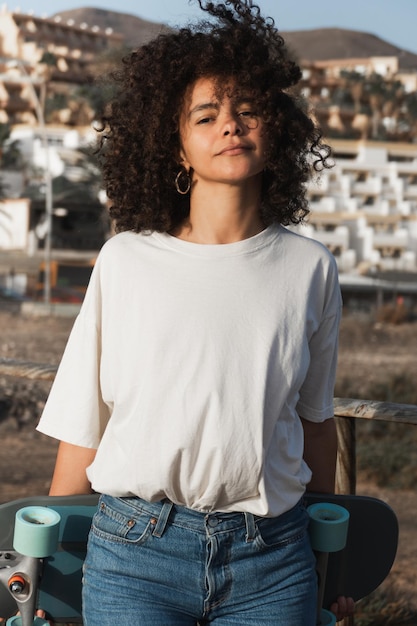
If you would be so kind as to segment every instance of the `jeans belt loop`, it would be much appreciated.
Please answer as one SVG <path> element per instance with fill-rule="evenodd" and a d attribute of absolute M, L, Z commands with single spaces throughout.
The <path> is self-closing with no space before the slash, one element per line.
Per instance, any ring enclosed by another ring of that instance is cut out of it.
<path fill-rule="evenodd" d="M 245 516 L 246 530 L 247 534 L 246 535 L 246 541 L 249 542 L 254 540 L 256 531 L 256 526 L 253 513 L 245 512 L 244 515 Z"/>
<path fill-rule="evenodd" d="M 152 535 L 159 538 L 161 537 L 166 527 L 168 520 L 170 514 L 173 507 L 173 503 L 169 501 L 164 501 L 162 508 Z"/>

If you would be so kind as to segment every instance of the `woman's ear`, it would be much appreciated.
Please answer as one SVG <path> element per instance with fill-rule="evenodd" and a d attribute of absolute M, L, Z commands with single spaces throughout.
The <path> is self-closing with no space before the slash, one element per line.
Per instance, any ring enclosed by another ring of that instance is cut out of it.
<path fill-rule="evenodd" d="M 180 148 L 179 156 L 180 160 L 179 164 L 184 167 L 187 171 L 187 173 L 190 169 L 190 165 L 186 158 L 185 152 L 184 152 L 182 148 Z"/>

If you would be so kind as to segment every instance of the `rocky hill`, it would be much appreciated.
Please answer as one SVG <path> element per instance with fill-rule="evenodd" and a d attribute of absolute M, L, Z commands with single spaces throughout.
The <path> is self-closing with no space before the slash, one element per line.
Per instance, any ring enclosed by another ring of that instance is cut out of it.
<path fill-rule="evenodd" d="M 360 31 L 337 28 L 323 28 L 310 30 L 292 31 L 282 33 L 287 43 L 296 53 L 300 59 L 313 60 L 322 60 L 352 58 L 363 58 L 383 56 L 398 56 L 400 69 L 417 71 L 417 55 L 402 49 L 370 33 Z"/>
<path fill-rule="evenodd" d="M 359 31 L 336 28 L 324 28 L 318 29 L 286 32 L 282 33 L 288 44 L 300 60 L 304 59 L 308 61 L 347 58 L 366 58 L 372 56 L 398 56 L 401 69 L 417 71 L 417 55 L 402 49 L 370 33 Z M 124 34 L 126 45 L 131 46 L 139 46 L 163 30 L 169 29 L 163 24 L 148 21 L 132 15 L 103 9 L 86 7 L 66 11 L 62 11 L 58 14 L 65 20 L 73 19 L 76 24 L 85 22 L 90 26 L 96 25 L 103 29 L 112 27 L 115 32 Z"/>
<path fill-rule="evenodd" d="M 168 27 L 163 24 L 145 20 L 133 15 L 97 8 L 87 8 L 87 7 L 58 12 L 54 17 L 58 15 L 64 20 L 74 20 L 75 24 L 87 23 L 89 27 L 97 26 L 101 29 L 112 28 L 114 32 L 123 34 L 126 45 L 134 47 L 139 46 L 163 31 L 167 31 Z"/>

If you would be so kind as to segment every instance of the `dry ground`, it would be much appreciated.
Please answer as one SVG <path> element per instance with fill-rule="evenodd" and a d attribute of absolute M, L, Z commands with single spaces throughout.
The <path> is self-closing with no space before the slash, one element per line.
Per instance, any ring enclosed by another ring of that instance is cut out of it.
<path fill-rule="evenodd" d="M 369 320 L 347 316 L 343 321 L 341 327 L 337 385 L 336 392 L 341 397 L 351 397 L 352 387 L 356 392 L 352 397 L 368 398 L 367 389 L 386 385 L 395 377 L 400 378 L 405 377 L 409 380 L 417 381 L 417 323 L 397 325 L 383 324 L 376 324 Z M 396 490 L 388 488 L 379 488 L 362 480 L 359 474 L 358 493 L 379 497 L 388 503 L 395 511 L 399 520 L 400 532 L 398 552 L 395 564 L 386 583 L 406 598 L 409 605 L 417 612 L 417 600 L 415 592 L 417 588 L 417 490 Z M 410 399 L 406 398 L 402 402 L 408 403 Z M 416 626 L 417 620 L 411 624 Z"/>
<path fill-rule="evenodd" d="M 2 449 L 0 457 L 0 502 L 35 494 L 47 494 L 57 444 L 34 431 L 34 426 L 48 392 L 49 383 L 35 383 L 21 379 L 13 379 L 0 375 L 0 438 Z M 366 392 L 370 384 L 374 385 L 387 380 L 389 376 L 406 372 L 417 381 L 417 323 L 398 326 L 374 324 L 372 321 L 351 317 L 345 319 L 342 324 L 338 379 L 336 395 L 351 396 L 351 389 L 355 390 L 355 397 L 367 397 Z M 74 320 L 54 317 L 46 318 L 27 317 L 0 311 L 0 357 L 54 364 L 58 363 L 71 327 Z M 382 489 L 359 480 L 358 493 L 379 496 L 390 504 L 396 512 L 400 522 L 400 542 L 397 560 L 386 584 L 406 596 L 407 602 L 417 610 L 417 602 L 414 598 L 417 583 L 417 491 L 397 491 L 387 488 Z M 23 402 L 12 405 L 11 401 L 17 397 L 22 398 Z"/>

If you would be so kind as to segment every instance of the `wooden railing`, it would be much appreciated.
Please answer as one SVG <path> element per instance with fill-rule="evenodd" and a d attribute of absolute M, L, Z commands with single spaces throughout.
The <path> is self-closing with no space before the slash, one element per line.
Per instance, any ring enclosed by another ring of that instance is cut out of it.
<path fill-rule="evenodd" d="M 338 437 L 338 459 L 336 477 L 336 489 L 337 493 L 356 494 L 356 419 L 363 419 L 417 425 L 417 406 L 413 405 L 345 398 L 334 398 L 334 413 L 336 418 Z M 354 626 L 354 617 L 340 621 L 338 626 Z"/>
<path fill-rule="evenodd" d="M 394 423 L 404 423 L 417 426 L 417 405 L 399 404 L 358 399 L 342 398 L 334 398 L 334 411 L 337 425 L 339 450 L 336 481 L 336 489 L 337 493 L 356 494 L 356 419 L 378 420 Z M 57 366 L 43 364 L 25 361 L 18 361 L 10 359 L 0 359 L 0 375 L 28 378 L 34 380 L 53 381 L 57 370 Z M 353 617 L 339 622 L 339 626 L 353 626 L 354 622 Z"/>
<path fill-rule="evenodd" d="M 336 481 L 336 490 L 340 493 L 356 494 L 356 419 L 362 419 L 382 421 L 393 423 L 403 423 L 417 426 L 417 406 L 413 405 L 357 399 L 343 398 L 334 398 L 334 412 L 337 424 L 339 454 Z"/>
<path fill-rule="evenodd" d="M 16 377 L 27 378 L 33 380 L 53 381 L 57 370 L 57 366 L 43 364 L 27 361 L 20 361 L 11 359 L 1 358 L 0 361 L 0 375 L 6 375 Z"/>

